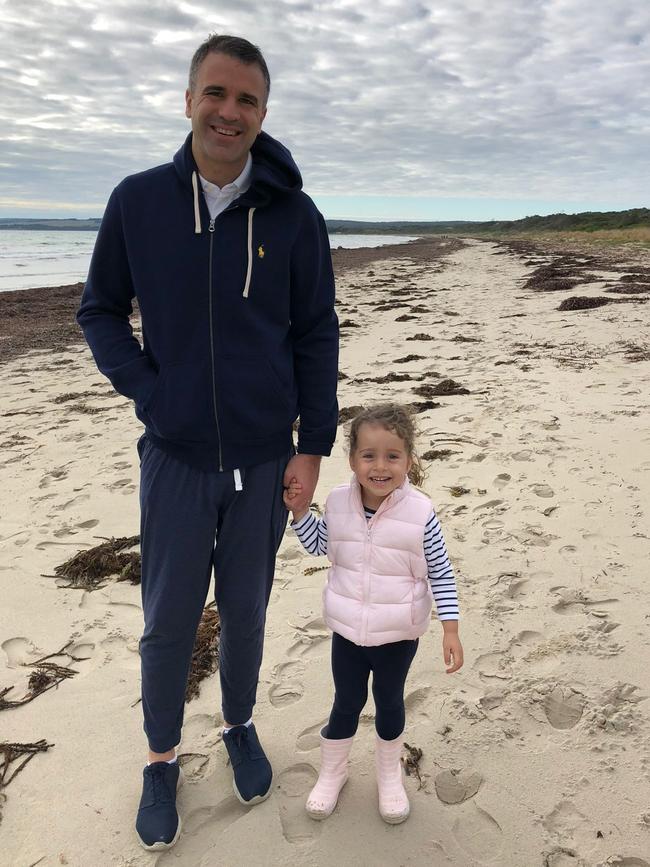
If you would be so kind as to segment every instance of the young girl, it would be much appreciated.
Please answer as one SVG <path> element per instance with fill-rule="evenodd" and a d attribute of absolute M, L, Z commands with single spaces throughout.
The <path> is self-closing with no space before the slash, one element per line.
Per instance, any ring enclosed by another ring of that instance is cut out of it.
<path fill-rule="evenodd" d="M 349 437 L 349 462 L 354 474 L 350 483 L 334 489 L 327 499 L 324 518 L 318 519 L 309 510 L 293 511 L 291 503 L 301 489 L 294 479 L 285 492 L 285 504 L 293 513 L 292 525 L 305 549 L 313 555 L 326 554 L 332 563 L 323 595 L 324 619 L 333 632 L 332 662 L 335 696 L 327 727 L 321 731 L 321 769 L 317 782 L 307 799 L 306 809 L 315 820 L 331 815 L 347 777 L 348 756 L 367 697 L 369 673 L 373 673 L 372 689 L 376 708 L 376 766 L 380 814 L 387 823 L 398 824 L 409 816 L 409 804 L 403 783 L 400 759 L 405 718 L 404 684 L 421 636 L 428 628 L 433 596 L 444 631 L 443 654 L 448 674 L 459 670 L 463 663 L 463 650 L 458 634 L 458 610 L 455 581 L 437 517 L 427 496 L 410 486 L 422 483 L 423 472 L 414 448 L 415 426 L 408 412 L 401 406 L 386 403 L 363 411 L 352 421 Z"/>

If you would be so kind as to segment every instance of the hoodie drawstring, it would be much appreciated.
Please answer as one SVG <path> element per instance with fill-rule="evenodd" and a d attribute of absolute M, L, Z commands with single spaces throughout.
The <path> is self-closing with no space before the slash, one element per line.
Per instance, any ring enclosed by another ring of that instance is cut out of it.
<path fill-rule="evenodd" d="M 249 294 L 252 272 L 252 266 L 253 262 L 252 251 L 253 223 L 253 216 L 256 209 L 255 207 L 250 207 L 248 214 L 248 236 L 247 249 L 248 259 L 246 279 L 243 294 L 243 298 L 248 298 Z"/>
<path fill-rule="evenodd" d="M 253 234 L 253 217 L 256 207 L 250 207 L 248 213 L 247 259 L 247 270 L 244 288 L 242 293 L 244 298 L 249 298 L 250 285 L 252 276 L 253 254 L 252 246 Z M 194 204 L 195 234 L 201 234 L 201 224 L 199 202 L 198 181 L 196 171 L 192 171 L 192 178 L 193 196 Z"/>
<path fill-rule="evenodd" d="M 194 205 L 195 231 L 195 234 L 201 234 L 201 226 L 199 202 L 198 185 L 197 175 L 196 171 L 192 171 L 192 181 Z"/>

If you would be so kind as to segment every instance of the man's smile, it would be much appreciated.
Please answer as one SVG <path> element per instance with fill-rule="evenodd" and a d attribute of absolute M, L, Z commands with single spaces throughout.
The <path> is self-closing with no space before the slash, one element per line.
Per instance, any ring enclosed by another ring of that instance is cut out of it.
<path fill-rule="evenodd" d="M 235 137 L 241 134 L 239 130 L 236 130 L 231 128 L 209 124 L 212 131 L 218 134 L 223 135 L 230 137 Z"/>

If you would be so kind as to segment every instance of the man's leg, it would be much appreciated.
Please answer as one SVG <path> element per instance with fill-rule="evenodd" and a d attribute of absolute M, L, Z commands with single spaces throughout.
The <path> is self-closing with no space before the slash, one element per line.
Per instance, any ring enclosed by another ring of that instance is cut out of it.
<path fill-rule="evenodd" d="M 210 578 L 217 518 L 213 492 L 214 476 L 184 465 L 152 446 L 147 446 L 143 459 L 140 496 L 141 506 L 142 595 L 145 626 L 140 648 L 142 671 L 142 694 L 145 729 L 151 750 L 156 753 L 163 753 L 173 748 L 180 740 L 186 686 L 195 636 L 205 602 Z"/>
<path fill-rule="evenodd" d="M 271 768 L 258 741 L 254 726 L 249 725 L 256 699 L 259 671 L 262 659 L 266 610 L 273 582 L 276 554 L 286 527 L 287 511 L 282 500 L 284 471 L 289 455 L 242 471 L 243 490 L 236 492 L 220 516 L 215 553 L 215 595 L 220 617 L 220 675 L 224 721 L 231 730 L 224 736 L 235 774 L 235 792 L 242 801 L 249 804 L 263 800 L 270 792 Z"/>
<path fill-rule="evenodd" d="M 144 724 L 150 747 L 149 762 L 143 773 L 143 790 L 136 823 L 136 831 L 143 846 L 150 850 L 168 849 L 178 840 L 181 826 L 175 802 L 181 772 L 177 763 L 163 760 L 174 757 L 173 749 L 180 740 L 186 684 L 196 631 L 207 593 L 212 565 L 216 519 L 215 497 L 210 495 L 215 483 L 212 475 L 199 472 L 176 461 L 150 444 L 145 444 L 142 454 L 140 499 L 141 505 L 142 595 L 145 627 L 140 646 Z"/>

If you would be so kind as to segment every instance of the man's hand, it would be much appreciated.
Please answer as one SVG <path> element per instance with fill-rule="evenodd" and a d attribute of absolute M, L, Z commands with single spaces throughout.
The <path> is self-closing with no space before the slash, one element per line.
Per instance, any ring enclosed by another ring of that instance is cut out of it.
<path fill-rule="evenodd" d="M 283 485 L 285 489 L 285 503 L 294 515 L 304 513 L 308 510 L 314 494 L 319 475 L 321 456 L 298 454 L 292 457 L 286 467 L 283 480 Z"/>
<path fill-rule="evenodd" d="M 454 620 L 443 621 L 444 636 L 443 637 L 443 656 L 446 667 L 446 673 L 453 673 L 457 671 L 462 667 L 464 661 L 463 648 L 458 633 L 458 621 Z"/>

